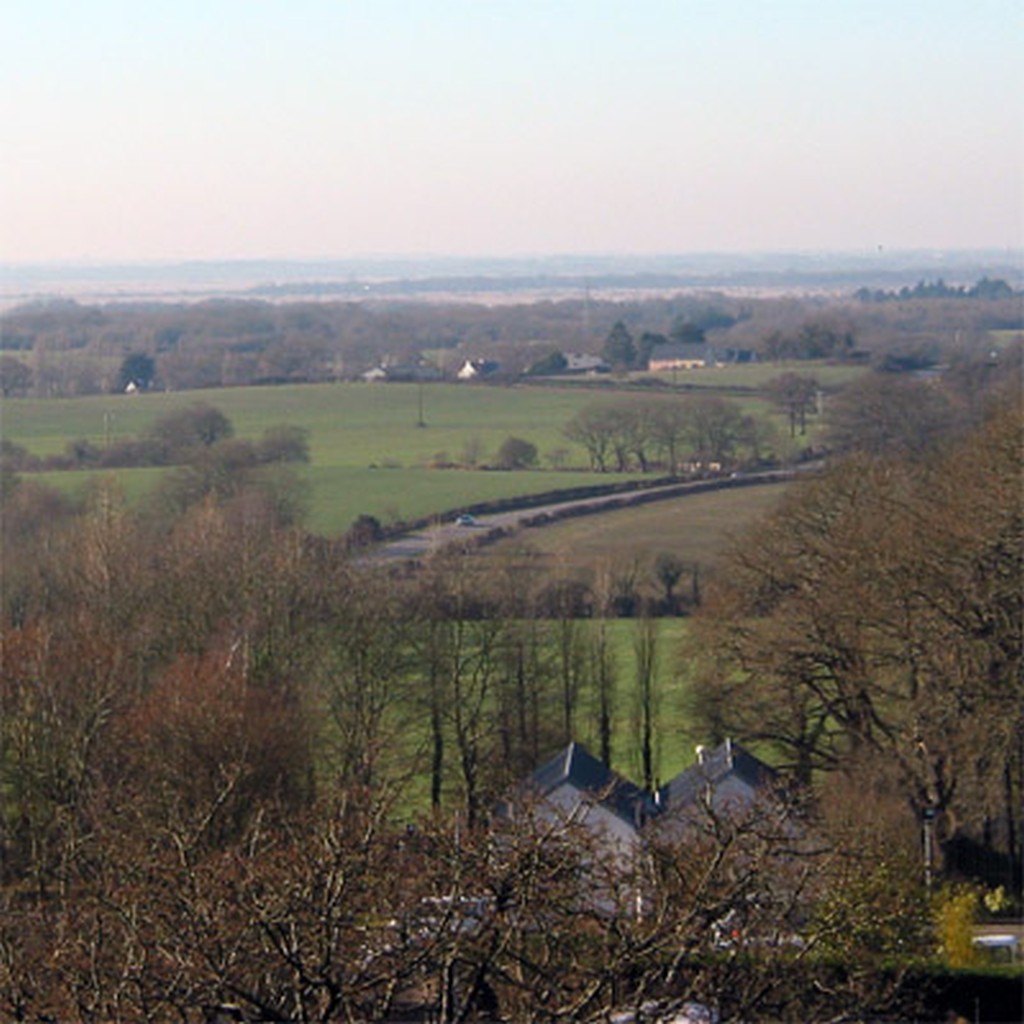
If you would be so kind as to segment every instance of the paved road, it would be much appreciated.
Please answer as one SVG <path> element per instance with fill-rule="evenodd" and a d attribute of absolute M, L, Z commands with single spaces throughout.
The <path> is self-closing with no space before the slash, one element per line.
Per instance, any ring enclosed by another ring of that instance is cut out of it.
<path fill-rule="evenodd" d="M 478 516 L 472 525 L 460 525 L 453 521 L 439 524 L 427 529 L 410 533 L 381 545 L 372 555 L 374 560 L 420 560 L 452 545 L 477 545 L 491 539 L 497 534 L 506 535 L 527 527 L 539 527 L 571 515 L 594 514 L 619 508 L 716 490 L 781 482 L 794 478 L 794 471 L 768 471 L 683 483 L 678 483 L 626 492 L 622 492 Z"/>

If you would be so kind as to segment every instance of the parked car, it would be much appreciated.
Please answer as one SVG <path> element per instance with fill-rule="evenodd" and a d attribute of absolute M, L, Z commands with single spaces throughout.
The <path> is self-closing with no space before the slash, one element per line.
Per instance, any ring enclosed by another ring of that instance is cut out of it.
<path fill-rule="evenodd" d="M 456 517 L 455 522 L 457 526 L 470 527 L 477 525 L 477 521 L 475 517 L 469 514 L 461 514 Z"/>

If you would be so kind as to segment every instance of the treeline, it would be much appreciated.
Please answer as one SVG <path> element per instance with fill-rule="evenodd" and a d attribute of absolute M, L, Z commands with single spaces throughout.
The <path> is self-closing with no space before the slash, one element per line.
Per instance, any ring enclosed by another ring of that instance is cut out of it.
<path fill-rule="evenodd" d="M 906 286 L 892 290 L 861 288 L 854 293 L 854 297 L 861 302 L 871 302 L 875 303 L 899 301 L 903 302 L 924 299 L 943 299 L 960 298 L 990 300 L 999 300 L 1013 298 L 1016 293 L 1005 280 L 983 277 L 972 286 L 958 285 L 949 285 L 940 277 L 935 282 L 920 281 L 912 287 Z"/>
<path fill-rule="evenodd" d="M 737 402 L 715 396 L 694 396 L 681 400 L 677 397 L 635 397 L 599 400 L 585 406 L 565 425 L 564 436 L 586 450 L 591 469 L 597 472 L 660 471 L 676 476 L 684 471 L 719 470 L 732 467 L 739 463 L 758 465 L 771 448 L 771 433 L 764 421 L 742 412 Z"/>
<path fill-rule="evenodd" d="M 140 439 L 121 438 L 101 446 L 84 438 L 68 441 L 64 454 L 45 457 L 36 456 L 9 440 L 0 441 L 0 459 L 6 472 L 28 472 L 69 469 L 164 467 L 204 463 L 224 465 L 236 469 L 279 463 L 307 462 L 309 458 L 308 430 L 293 425 L 281 424 L 267 428 L 259 439 L 252 442 L 234 437 L 234 427 L 222 411 L 206 403 L 199 402 L 159 417 Z"/>
<path fill-rule="evenodd" d="M 274 304 L 260 301 L 213 301 L 187 305 L 168 304 L 83 306 L 73 302 L 31 304 L 6 311 L 0 320 L 0 384 L 5 395 L 59 396 L 121 390 L 131 382 L 171 390 L 229 386 L 352 379 L 379 365 L 413 364 L 425 357 L 447 377 L 452 377 L 466 359 L 486 358 L 501 363 L 500 379 L 517 378 L 554 346 L 566 351 L 597 352 L 613 324 L 625 315 L 631 324 L 661 330 L 682 316 L 704 323 L 732 322 L 746 314 L 744 305 L 725 296 L 713 295 L 621 303 L 585 299 L 503 306 L 360 302 Z"/>
<path fill-rule="evenodd" d="M 466 359 L 486 359 L 499 363 L 498 381 L 516 379 L 559 353 L 605 354 L 616 367 L 640 367 L 651 350 L 667 341 L 704 341 L 721 351 L 752 351 L 763 359 L 828 358 L 880 360 L 891 353 L 928 347 L 937 362 L 954 353 L 978 353 L 988 330 L 1020 328 L 1020 302 L 1014 295 L 982 302 L 962 296 L 891 303 L 869 303 L 839 299 L 742 298 L 712 293 L 616 301 L 596 298 L 502 306 L 398 303 L 214 301 L 185 305 L 166 304 L 85 306 L 72 302 L 36 303 L 5 311 L 0 319 L 0 392 L 6 397 L 55 397 L 116 391 L 135 386 L 170 390 L 352 379 L 378 365 L 414 365 L 425 359 L 444 377 L 452 377 Z"/>

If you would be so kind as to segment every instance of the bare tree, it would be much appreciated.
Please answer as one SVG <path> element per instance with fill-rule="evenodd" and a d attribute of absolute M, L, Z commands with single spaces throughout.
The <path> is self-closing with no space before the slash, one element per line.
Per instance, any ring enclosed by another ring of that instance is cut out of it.
<path fill-rule="evenodd" d="M 655 739 L 657 734 L 659 713 L 658 656 L 658 620 L 645 616 L 636 621 L 633 639 L 633 648 L 635 663 L 635 726 L 644 788 L 651 793 L 656 787 L 656 764 Z"/>

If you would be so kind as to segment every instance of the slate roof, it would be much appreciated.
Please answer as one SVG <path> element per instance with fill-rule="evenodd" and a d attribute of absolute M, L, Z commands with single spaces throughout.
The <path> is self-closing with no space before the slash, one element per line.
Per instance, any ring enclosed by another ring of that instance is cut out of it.
<path fill-rule="evenodd" d="M 706 342 L 669 342 L 654 346 L 649 355 L 649 362 L 682 361 L 691 361 L 695 360 L 714 361 L 714 349 Z"/>
<path fill-rule="evenodd" d="M 571 742 L 547 762 L 536 769 L 526 782 L 526 789 L 542 799 L 564 784 L 568 784 L 602 805 L 635 827 L 658 811 L 649 794 L 613 771 L 579 744 Z"/>
<path fill-rule="evenodd" d="M 566 361 L 565 372 L 607 371 L 610 367 L 602 357 L 586 353 L 566 353 L 564 357 Z"/>
<path fill-rule="evenodd" d="M 774 781 L 776 773 L 772 768 L 729 739 L 718 747 L 699 755 L 698 762 L 683 771 L 658 791 L 658 802 L 661 808 L 667 810 L 689 806 L 698 802 L 709 785 L 713 788 L 730 776 L 734 776 L 755 791 Z"/>

